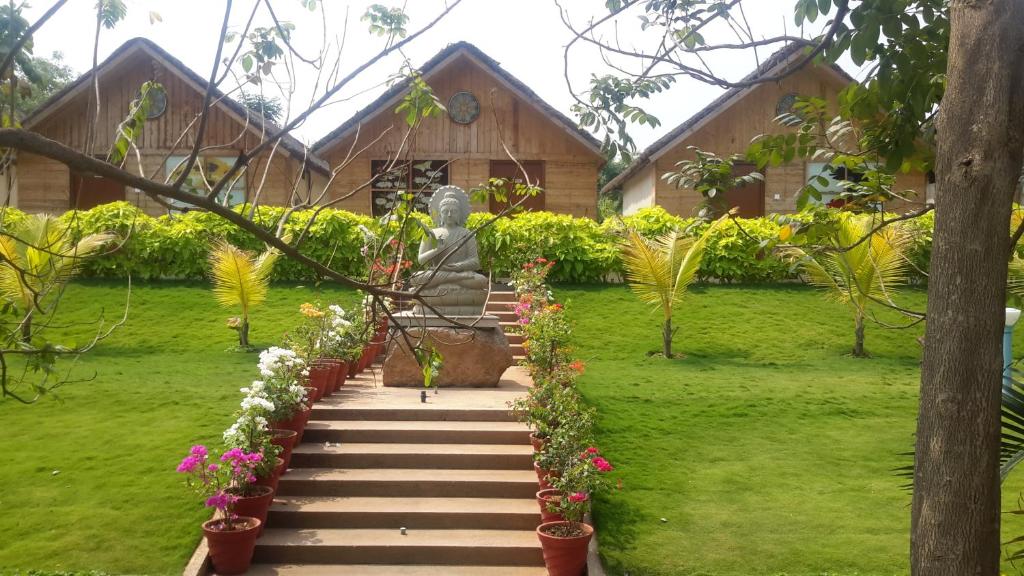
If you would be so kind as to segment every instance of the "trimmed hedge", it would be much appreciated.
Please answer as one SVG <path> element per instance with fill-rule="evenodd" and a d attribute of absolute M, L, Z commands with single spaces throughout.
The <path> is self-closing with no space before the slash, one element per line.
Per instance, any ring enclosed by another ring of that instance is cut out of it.
<path fill-rule="evenodd" d="M 620 281 L 622 272 L 617 240 L 623 226 L 634 227 L 646 236 L 655 236 L 675 227 L 700 233 L 705 225 L 669 214 L 656 206 L 620 219 L 610 219 L 601 224 L 592 220 L 544 212 L 527 213 L 486 224 L 492 216 L 483 212 L 471 214 L 468 225 L 471 229 L 485 226 L 478 235 L 482 265 L 499 277 L 506 277 L 528 259 L 542 256 L 557 262 L 549 278 L 555 282 L 581 282 Z M 84 211 L 71 211 L 62 216 L 77 237 L 111 230 L 126 239 L 119 250 L 87 261 L 82 275 L 92 277 L 122 277 L 130 272 L 133 277 L 145 279 L 166 278 L 201 279 L 207 276 L 206 258 L 211 241 L 221 237 L 246 250 L 262 250 L 262 244 L 251 234 L 210 213 L 197 211 L 175 216 L 150 217 L 128 202 L 115 202 Z M 702 280 L 714 279 L 724 282 L 775 282 L 794 278 L 791 266 L 763 247 L 763 243 L 773 244 L 778 238 L 779 226 L 768 218 L 738 219 L 743 231 L 730 221 L 709 241 L 699 275 Z M 351 276 L 365 275 L 365 262 L 361 254 L 363 240 L 360 225 L 376 231 L 380 225 L 373 218 L 335 209 L 324 209 L 310 229 L 300 251 Z M 912 260 L 921 270 L 926 270 L 931 247 L 932 220 L 927 216 L 910 222 L 916 231 Z M 272 275 L 275 280 L 307 281 L 315 278 L 309 269 L 288 259 L 280 259 Z M 267 230 L 275 230 L 285 210 L 279 207 L 260 207 L 254 221 Z M 297 236 L 312 215 L 313 210 L 294 212 L 284 228 Z M 19 210 L 7 209 L 1 224 L 8 228 L 25 217 Z"/>

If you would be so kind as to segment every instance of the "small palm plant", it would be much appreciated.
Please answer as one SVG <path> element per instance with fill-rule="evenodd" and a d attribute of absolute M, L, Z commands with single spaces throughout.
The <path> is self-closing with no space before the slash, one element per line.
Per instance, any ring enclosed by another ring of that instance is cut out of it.
<path fill-rule="evenodd" d="M 79 270 L 83 261 L 116 237 L 107 233 L 89 235 L 74 243 L 71 228 L 54 216 L 46 214 L 34 214 L 0 235 L 0 296 L 14 307 L 21 318 L 20 329 L 22 341 L 29 342 L 32 336 L 32 322 L 35 314 L 47 314 L 47 296 L 57 293 Z"/>
<path fill-rule="evenodd" d="M 249 336 L 249 315 L 251 310 L 265 300 L 273 266 L 280 254 L 276 249 L 269 248 L 257 256 L 222 240 L 214 245 L 209 256 L 209 260 L 214 287 L 214 296 L 223 307 L 241 307 L 241 317 L 229 320 L 229 326 L 238 331 L 240 349 L 250 350 Z"/>
<path fill-rule="evenodd" d="M 677 228 L 653 239 L 648 239 L 634 229 L 628 231 L 622 246 L 622 252 L 627 281 L 633 291 L 642 301 L 660 309 L 663 315 L 662 340 L 662 352 L 666 358 L 672 358 L 672 341 L 675 331 L 672 324 L 673 310 L 683 299 L 688 288 L 696 278 L 708 240 L 713 232 L 727 220 L 728 216 L 724 216 L 713 222 L 699 237 L 688 236 Z"/>
<path fill-rule="evenodd" d="M 877 221 L 869 215 L 857 215 L 845 213 L 839 215 L 835 228 L 828 236 L 827 245 L 812 251 L 790 246 L 783 253 L 795 261 L 808 284 L 827 289 L 831 298 L 849 306 L 854 318 L 855 340 L 852 355 L 856 357 L 867 357 L 864 342 L 865 319 L 869 309 L 876 305 L 892 305 L 896 287 L 907 284 L 910 264 L 907 253 L 913 239 L 907 229 L 895 223 L 874 232 Z"/>

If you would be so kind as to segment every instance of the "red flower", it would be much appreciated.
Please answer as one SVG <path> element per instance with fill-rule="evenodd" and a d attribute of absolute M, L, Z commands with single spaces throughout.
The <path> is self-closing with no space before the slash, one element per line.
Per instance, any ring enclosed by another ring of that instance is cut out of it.
<path fill-rule="evenodd" d="M 612 466 L 605 458 L 599 456 L 592 459 L 591 461 L 596 468 L 601 472 L 608 472 L 614 469 Z"/>
<path fill-rule="evenodd" d="M 577 492 L 569 496 L 569 501 L 574 503 L 583 502 L 587 500 L 588 498 L 587 494 L 583 492 Z"/>
<path fill-rule="evenodd" d="M 584 363 L 580 360 L 576 360 L 569 364 L 569 367 L 575 371 L 581 374 L 585 371 L 585 367 Z"/>
<path fill-rule="evenodd" d="M 543 264 L 548 262 L 545 258 L 541 257 L 538 257 L 535 261 L 538 263 Z"/>

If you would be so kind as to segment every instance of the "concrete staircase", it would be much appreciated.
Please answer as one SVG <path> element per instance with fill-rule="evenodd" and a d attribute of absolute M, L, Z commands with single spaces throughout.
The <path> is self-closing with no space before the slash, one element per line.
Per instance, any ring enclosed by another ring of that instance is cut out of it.
<path fill-rule="evenodd" d="M 374 383 L 372 374 L 367 372 L 315 406 L 302 443 L 295 449 L 290 469 L 282 478 L 263 534 L 258 541 L 251 574 L 367 575 L 538 576 L 546 574 L 535 529 L 541 519 L 534 495 L 538 488 L 526 426 L 512 420 L 505 403 L 526 392 L 529 380 L 520 367 L 511 368 L 498 389 L 444 389 L 421 404 L 419 389 L 382 388 Z"/>
<path fill-rule="evenodd" d="M 511 346 L 513 356 L 517 362 L 524 357 L 524 351 L 522 345 L 524 339 L 521 333 L 521 328 L 513 311 L 513 307 L 517 300 L 514 293 L 505 288 L 496 288 L 492 291 L 484 312 L 498 317 L 501 325 Z"/>

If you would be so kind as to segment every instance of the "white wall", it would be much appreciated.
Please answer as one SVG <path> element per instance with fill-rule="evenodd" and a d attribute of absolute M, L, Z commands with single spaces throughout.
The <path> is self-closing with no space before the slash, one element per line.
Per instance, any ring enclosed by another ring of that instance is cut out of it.
<path fill-rule="evenodd" d="M 628 180 L 623 185 L 623 215 L 631 215 L 643 208 L 655 206 L 655 189 L 656 181 L 654 164 L 653 163 Z"/>

